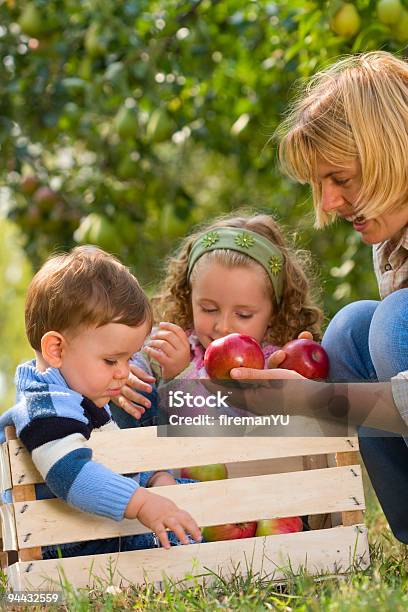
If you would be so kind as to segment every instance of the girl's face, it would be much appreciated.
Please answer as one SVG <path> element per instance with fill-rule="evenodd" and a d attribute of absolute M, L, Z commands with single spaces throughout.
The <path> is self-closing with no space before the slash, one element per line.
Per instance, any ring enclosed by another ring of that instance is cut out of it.
<path fill-rule="evenodd" d="M 321 183 L 322 193 L 322 200 L 321 205 L 324 212 L 329 213 L 334 213 L 352 223 L 355 230 L 360 233 L 363 241 L 368 244 L 377 244 L 393 237 L 408 224 L 408 206 L 402 209 L 383 213 L 374 218 L 368 220 L 362 215 L 355 215 L 354 207 L 361 185 L 361 174 L 358 162 L 353 160 L 345 168 L 338 166 L 332 165 L 320 159 L 317 166 L 317 180 Z"/>
<path fill-rule="evenodd" d="M 263 341 L 269 325 L 272 313 L 272 303 L 268 294 L 269 288 L 266 284 L 264 273 L 259 265 L 242 266 L 230 268 L 214 262 L 203 266 L 192 285 L 192 305 L 194 329 L 202 346 L 206 348 L 214 340 L 231 333 L 240 333 L 249 335 L 260 343 Z"/>

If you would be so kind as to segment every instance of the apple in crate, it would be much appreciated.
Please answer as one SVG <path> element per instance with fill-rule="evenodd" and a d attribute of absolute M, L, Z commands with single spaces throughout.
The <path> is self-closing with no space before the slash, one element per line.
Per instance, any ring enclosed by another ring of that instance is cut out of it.
<path fill-rule="evenodd" d="M 200 466 L 196 466 L 188 467 L 181 468 L 180 474 L 181 478 L 188 478 L 200 481 L 205 481 L 222 480 L 228 478 L 228 473 L 226 465 L 222 463 L 212 464 Z"/>
<path fill-rule="evenodd" d="M 257 527 L 257 521 L 252 522 L 234 523 L 205 527 L 202 530 L 204 541 L 209 542 L 228 540 L 240 539 L 254 537 Z"/>
<path fill-rule="evenodd" d="M 308 339 L 295 339 L 285 344 L 281 349 L 286 353 L 286 357 L 279 367 L 285 369 L 294 370 L 306 378 L 311 379 L 326 379 L 329 371 L 329 359 L 327 354 L 323 347 L 315 341 Z"/>
<path fill-rule="evenodd" d="M 299 532 L 303 530 L 303 524 L 302 519 L 298 516 L 294 517 L 287 517 L 281 518 L 263 519 L 258 521 L 255 536 L 264 536 L 288 533 L 295 532 Z"/>
<path fill-rule="evenodd" d="M 264 369 L 264 356 L 261 347 L 257 341 L 248 335 L 236 333 L 232 333 L 211 342 L 205 351 L 204 360 L 204 366 L 210 378 L 217 379 L 229 379 L 231 369 L 241 367 L 260 369 Z"/>

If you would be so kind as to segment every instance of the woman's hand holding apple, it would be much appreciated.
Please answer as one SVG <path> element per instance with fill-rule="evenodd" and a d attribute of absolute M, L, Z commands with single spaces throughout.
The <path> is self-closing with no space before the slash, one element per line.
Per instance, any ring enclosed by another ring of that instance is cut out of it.
<path fill-rule="evenodd" d="M 151 337 L 151 339 L 146 348 L 147 354 L 161 365 L 162 369 L 162 374 L 164 379 L 171 379 L 175 377 L 189 365 L 191 357 L 190 345 L 187 335 L 181 327 L 175 324 L 167 322 L 161 322 L 158 329 Z"/>

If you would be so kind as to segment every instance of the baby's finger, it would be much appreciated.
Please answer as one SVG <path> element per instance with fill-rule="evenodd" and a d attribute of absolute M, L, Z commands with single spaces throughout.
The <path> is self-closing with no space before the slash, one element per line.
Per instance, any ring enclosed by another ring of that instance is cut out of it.
<path fill-rule="evenodd" d="M 202 535 L 199 527 L 196 522 L 193 518 L 189 513 L 185 512 L 185 515 L 182 522 L 183 526 L 187 533 L 189 533 L 194 540 L 198 542 L 202 541 Z"/>
<path fill-rule="evenodd" d="M 131 373 L 141 380 L 145 381 L 146 382 L 155 382 L 155 377 L 144 371 L 143 369 L 136 365 L 130 362 L 129 366 Z"/>
<path fill-rule="evenodd" d="M 168 549 L 172 548 L 169 541 L 167 532 L 164 526 L 161 527 L 157 528 L 156 528 L 154 532 L 159 539 L 160 542 L 163 548 Z"/>
<path fill-rule="evenodd" d="M 169 527 L 173 532 L 181 543 L 185 545 L 190 543 L 187 535 L 183 528 L 179 523 L 175 523 L 173 526 Z"/>
<path fill-rule="evenodd" d="M 139 391 L 144 391 L 148 393 L 152 393 L 152 388 L 151 384 L 141 381 L 138 377 L 131 373 L 129 373 L 129 374 L 126 385 L 124 386 L 132 389 L 136 389 Z"/>
<path fill-rule="evenodd" d="M 127 400 L 121 395 L 113 401 L 126 412 L 138 420 L 141 418 L 145 411 L 145 408 L 141 406 L 138 406 Z"/>
<path fill-rule="evenodd" d="M 150 408 L 152 402 L 145 396 L 126 385 L 121 388 L 121 395 L 125 397 L 128 400 L 136 404 L 138 404 L 146 408 Z"/>

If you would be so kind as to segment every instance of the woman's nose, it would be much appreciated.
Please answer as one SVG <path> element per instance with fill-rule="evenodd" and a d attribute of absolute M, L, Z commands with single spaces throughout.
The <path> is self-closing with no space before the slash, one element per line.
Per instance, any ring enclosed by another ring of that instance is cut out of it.
<path fill-rule="evenodd" d="M 325 183 L 322 185 L 322 189 L 321 206 L 323 211 L 327 213 L 334 212 L 339 208 L 344 207 L 344 199 L 342 194 L 341 187 L 330 183 Z"/>

